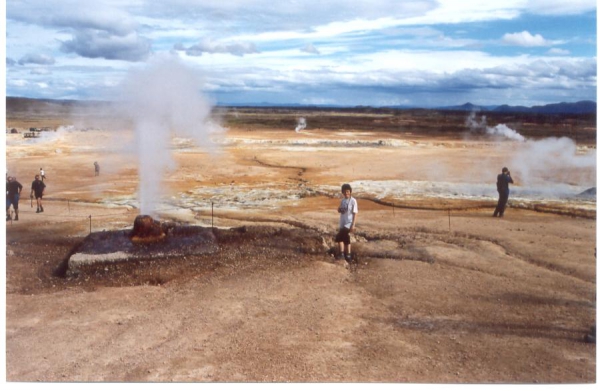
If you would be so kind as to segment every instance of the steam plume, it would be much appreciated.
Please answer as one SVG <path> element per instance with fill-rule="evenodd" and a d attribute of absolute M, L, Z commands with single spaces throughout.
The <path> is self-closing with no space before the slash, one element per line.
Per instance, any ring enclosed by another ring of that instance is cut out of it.
<path fill-rule="evenodd" d="M 512 140 L 521 141 L 525 141 L 525 137 L 520 134 L 514 130 L 503 124 L 496 125 L 495 127 L 491 127 L 487 126 L 486 116 L 482 116 L 480 121 L 477 120 L 475 112 L 472 112 L 467 118 L 465 123 L 468 128 L 473 132 L 482 134 L 497 135 L 505 137 Z"/>
<path fill-rule="evenodd" d="M 211 122 L 210 117 L 212 106 L 201 93 L 203 82 L 194 71 L 184 65 L 174 57 L 156 59 L 147 68 L 130 73 L 123 85 L 124 108 L 127 117 L 133 121 L 136 141 L 140 180 L 138 197 L 142 214 L 154 214 L 162 193 L 161 181 L 166 170 L 176 168 L 169 149 L 172 136 L 192 138 L 199 147 L 211 147 L 210 134 L 220 130 L 219 126 Z"/>
<path fill-rule="evenodd" d="M 305 118 L 302 117 L 298 119 L 297 125 L 295 129 L 296 132 L 298 133 L 304 129 L 305 129 L 307 125 L 306 122 Z"/>

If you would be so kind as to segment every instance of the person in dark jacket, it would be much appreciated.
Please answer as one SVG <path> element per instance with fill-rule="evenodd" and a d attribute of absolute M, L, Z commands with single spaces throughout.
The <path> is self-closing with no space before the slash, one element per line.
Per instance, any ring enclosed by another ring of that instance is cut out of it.
<path fill-rule="evenodd" d="M 498 202 L 494 212 L 493 217 L 503 217 L 505 209 L 509 196 L 509 183 L 514 183 L 512 178 L 510 172 L 507 167 L 502 167 L 502 173 L 497 176 L 497 189 L 499 196 Z"/>
<path fill-rule="evenodd" d="M 10 206 L 12 205 L 14 209 L 15 215 L 15 221 L 18 221 L 18 204 L 20 196 L 23 186 L 17 181 L 15 177 L 8 177 L 7 187 L 6 192 L 7 190 L 6 203 L 6 221 L 10 220 Z"/>
<path fill-rule="evenodd" d="M 44 182 L 40 180 L 40 176 L 35 174 L 35 179 L 31 185 L 31 192 L 30 196 L 31 198 L 35 197 L 37 204 L 37 209 L 36 213 L 40 213 L 44 211 L 42 203 L 42 199 L 44 194 L 44 191 L 46 186 Z"/>

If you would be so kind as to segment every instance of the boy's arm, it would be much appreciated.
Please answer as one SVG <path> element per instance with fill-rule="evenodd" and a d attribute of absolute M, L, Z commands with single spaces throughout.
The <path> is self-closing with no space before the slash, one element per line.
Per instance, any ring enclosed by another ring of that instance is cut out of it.
<path fill-rule="evenodd" d="M 357 213 L 355 212 L 353 212 L 353 216 L 352 223 L 350 228 L 350 232 L 353 232 L 354 231 L 355 223 L 356 225 Z"/>

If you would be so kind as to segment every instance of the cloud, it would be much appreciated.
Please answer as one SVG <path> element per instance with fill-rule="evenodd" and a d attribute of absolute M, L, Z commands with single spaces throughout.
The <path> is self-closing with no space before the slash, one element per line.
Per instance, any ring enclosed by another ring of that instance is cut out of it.
<path fill-rule="evenodd" d="M 542 15 L 572 15 L 595 11 L 597 6 L 596 0 L 571 0 L 567 1 L 561 0 L 528 0 L 526 4 L 526 8 L 529 12 Z"/>
<path fill-rule="evenodd" d="M 117 35 L 127 35 L 136 29 L 137 24 L 131 14 L 121 7 L 113 6 L 110 1 L 97 0 L 92 7 L 80 1 L 74 0 L 31 0 L 33 1 L 13 2 L 7 5 L 7 18 L 20 21 L 52 28 L 80 30 L 85 29 L 101 30 Z"/>
<path fill-rule="evenodd" d="M 555 48 L 551 48 L 547 53 L 548 55 L 555 56 L 568 56 L 570 53 L 570 51 L 565 49 Z"/>
<path fill-rule="evenodd" d="M 51 56 L 46 55 L 42 54 L 27 54 L 21 58 L 18 62 L 21 65 L 33 64 L 40 65 L 52 65 L 55 63 L 55 59 Z"/>
<path fill-rule="evenodd" d="M 204 53 L 225 53 L 237 56 L 243 56 L 246 54 L 254 54 L 259 52 L 253 43 L 244 42 L 221 43 L 206 39 L 199 43 L 191 46 L 186 49 L 182 44 L 176 44 L 174 47 L 175 50 L 185 50 L 185 53 L 190 56 L 200 56 Z"/>
<path fill-rule="evenodd" d="M 502 42 L 509 45 L 521 46 L 526 47 L 549 46 L 551 43 L 545 39 L 539 34 L 533 35 L 527 31 L 523 31 L 519 33 L 508 33 L 503 36 Z"/>
<path fill-rule="evenodd" d="M 142 61 L 149 57 L 151 50 L 151 44 L 150 40 L 138 36 L 135 32 L 125 36 L 113 35 L 101 31 L 89 30 L 83 30 L 75 33 L 74 38 L 69 41 L 62 42 L 61 50 L 66 53 L 75 53 L 83 57 L 94 58 L 104 58 L 109 60 Z"/>
<path fill-rule="evenodd" d="M 6 66 L 13 66 L 17 64 L 17 63 L 14 59 L 7 57 L 6 60 Z"/>
<path fill-rule="evenodd" d="M 45 68 L 35 68 L 30 71 L 30 74 L 35 75 L 48 75 L 52 73 L 52 72 Z"/>
<path fill-rule="evenodd" d="M 150 52 L 151 45 L 149 40 L 138 35 L 137 30 L 139 26 L 133 15 L 128 12 L 126 3 L 124 8 L 115 6 L 111 1 L 95 1 L 93 8 L 79 1 L 67 0 L 58 0 L 38 1 L 34 0 L 30 2 L 14 3 L 7 7 L 7 18 L 48 28 L 57 29 L 71 35 L 72 39 L 68 40 L 60 40 L 61 44 L 60 49 L 66 53 L 74 53 L 86 58 L 103 58 L 111 60 L 140 61 L 146 59 Z"/>
<path fill-rule="evenodd" d="M 303 53 L 304 52 L 312 54 L 320 54 L 319 50 L 315 48 L 313 44 L 310 43 L 300 49 Z"/>

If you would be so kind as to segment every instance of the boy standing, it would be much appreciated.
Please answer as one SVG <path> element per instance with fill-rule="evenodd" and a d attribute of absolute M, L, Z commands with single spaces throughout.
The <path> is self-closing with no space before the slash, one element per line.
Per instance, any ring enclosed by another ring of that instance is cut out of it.
<path fill-rule="evenodd" d="M 354 232 L 354 229 L 356 221 L 356 216 L 358 212 L 358 208 L 356 199 L 352 197 L 352 187 L 348 184 L 343 184 L 341 190 L 343 197 L 337 212 L 340 213 L 339 231 L 335 239 L 336 243 L 338 243 L 339 251 L 337 259 L 341 260 L 345 259 L 347 263 L 351 261 L 351 255 L 350 232 Z"/>

